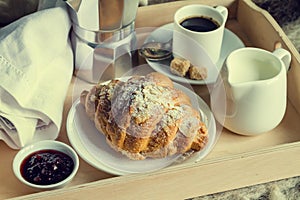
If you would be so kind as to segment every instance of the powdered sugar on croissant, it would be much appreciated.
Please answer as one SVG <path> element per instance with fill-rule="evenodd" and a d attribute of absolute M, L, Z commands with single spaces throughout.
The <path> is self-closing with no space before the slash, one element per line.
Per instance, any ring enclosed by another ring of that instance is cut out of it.
<path fill-rule="evenodd" d="M 81 102 L 84 106 L 88 117 L 93 120 L 97 129 L 105 135 L 108 144 L 114 149 L 122 153 L 131 159 L 138 160 L 144 159 L 148 157 L 153 158 L 163 158 L 171 155 L 184 153 L 188 151 L 199 151 L 204 147 L 207 142 L 208 138 L 207 128 L 200 118 L 199 112 L 192 107 L 189 97 L 181 91 L 174 88 L 172 81 L 165 76 L 155 72 L 151 73 L 146 76 L 135 76 L 126 81 L 113 80 L 105 85 L 96 85 L 89 91 L 83 91 L 81 95 Z"/>

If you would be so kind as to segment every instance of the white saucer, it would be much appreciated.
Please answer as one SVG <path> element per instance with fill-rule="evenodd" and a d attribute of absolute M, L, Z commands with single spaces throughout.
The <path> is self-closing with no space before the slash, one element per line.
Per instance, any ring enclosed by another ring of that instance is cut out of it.
<path fill-rule="evenodd" d="M 169 68 L 171 60 L 172 59 L 168 59 L 163 61 L 151 61 L 147 60 L 147 62 L 154 70 L 163 74 L 167 76 L 173 80 L 178 82 L 187 83 L 194 85 L 201 85 L 205 84 L 214 83 L 217 79 L 220 70 L 225 60 L 230 53 L 234 50 L 245 46 L 238 36 L 229 30 L 225 28 L 220 58 L 216 64 L 208 69 L 208 75 L 207 79 L 203 80 L 196 80 L 188 79 L 183 77 L 177 76 L 171 73 Z M 146 38 L 145 43 L 153 41 L 160 42 L 166 42 L 173 38 L 173 23 L 169 23 L 160 27 L 155 30 Z M 215 68 L 217 69 L 210 69 Z"/>
<path fill-rule="evenodd" d="M 70 142 L 81 158 L 94 167 L 105 172 L 116 175 L 122 175 L 134 173 L 144 173 L 154 171 L 175 164 L 179 163 L 183 156 L 174 156 L 162 159 L 147 159 L 139 161 L 131 160 L 124 156 L 120 153 L 113 150 L 106 142 L 104 135 L 97 130 L 94 124 L 87 116 L 83 107 L 80 103 L 78 98 L 73 104 L 69 112 L 67 120 L 67 134 Z M 204 121 L 208 127 L 209 141 L 205 148 L 201 151 L 193 154 L 193 155 L 182 162 L 195 162 L 205 157 L 212 149 L 217 139 L 216 134 L 216 123 L 212 113 L 206 103 L 197 95 L 189 89 L 179 84 L 174 83 L 175 87 L 180 89 L 188 95 L 192 99 L 192 103 L 195 108 L 201 108 L 202 113 L 200 112 L 204 117 Z"/>

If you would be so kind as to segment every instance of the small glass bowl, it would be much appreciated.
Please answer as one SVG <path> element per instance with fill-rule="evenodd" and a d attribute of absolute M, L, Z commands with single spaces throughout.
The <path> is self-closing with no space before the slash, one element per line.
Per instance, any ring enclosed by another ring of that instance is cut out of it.
<path fill-rule="evenodd" d="M 58 141 L 50 140 L 43 140 L 45 141 L 40 141 L 26 146 L 19 151 L 14 158 L 13 163 L 13 171 L 16 177 L 24 184 L 33 188 L 44 190 L 48 190 L 61 188 L 63 187 L 73 179 L 77 172 L 79 167 L 79 160 L 78 156 L 74 150 L 68 145 L 64 143 Z M 44 150 L 50 151 L 52 150 L 61 152 L 67 155 L 73 160 L 74 166 L 72 171 L 71 174 L 64 179 L 59 182 L 47 185 L 41 185 L 32 183 L 26 180 L 22 175 L 21 169 L 23 163 L 26 158 L 36 152 L 39 152 Z"/>

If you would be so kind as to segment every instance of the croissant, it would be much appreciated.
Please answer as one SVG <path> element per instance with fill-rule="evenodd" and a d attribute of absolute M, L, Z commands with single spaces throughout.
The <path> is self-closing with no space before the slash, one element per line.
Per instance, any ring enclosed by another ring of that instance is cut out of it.
<path fill-rule="evenodd" d="M 197 152 L 204 148 L 208 140 L 208 133 L 206 125 L 202 121 L 198 111 L 193 108 L 191 104 L 190 99 L 185 93 L 175 88 L 172 81 L 167 77 L 157 72 L 153 72 L 145 76 L 134 76 L 126 81 L 112 80 L 107 84 L 99 84 L 94 86 L 88 91 L 82 91 L 80 98 L 80 102 L 84 107 L 87 115 L 94 123 L 96 128 L 105 135 L 107 143 L 114 149 L 119 152 L 134 160 L 141 160 L 147 158 L 164 158 L 176 154 L 182 154 L 190 151 Z"/>

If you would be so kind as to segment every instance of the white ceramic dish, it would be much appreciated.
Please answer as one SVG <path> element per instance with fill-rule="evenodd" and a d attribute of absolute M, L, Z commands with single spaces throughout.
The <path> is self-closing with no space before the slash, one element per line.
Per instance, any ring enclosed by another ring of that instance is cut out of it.
<path fill-rule="evenodd" d="M 220 58 L 215 65 L 208 66 L 208 75 L 207 79 L 203 80 L 195 80 L 189 79 L 172 74 L 169 69 L 171 59 L 167 59 L 162 61 L 151 61 L 147 60 L 147 62 L 154 70 L 163 74 L 167 76 L 173 80 L 178 82 L 187 83 L 194 85 L 200 85 L 214 83 L 217 79 L 220 70 L 226 58 L 233 50 L 241 48 L 245 46 L 238 36 L 229 30 L 225 28 Z M 173 38 L 173 23 L 169 23 L 160 27 L 156 29 L 146 38 L 145 43 L 150 42 L 166 42 Z M 210 61 L 206 63 L 211 63 Z"/>
<path fill-rule="evenodd" d="M 14 158 L 13 163 L 13 170 L 16 177 L 23 183 L 33 188 L 44 190 L 47 190 L 61 188 L 65 186 L 67 184 L 73 179 L 77 172 L 79 167 L 79 159 L 75 151 L 68 145 L 64 143 L 58 141 L 50 140 L 43 140 L 45 141 L 41 141 L 34 143 L 30 144 L 19 151 Z M 41 151 L 42 150 L 56 150 L 66 154 L 71 157 L 74 163 L 74 167 L 72 172 L 68 177 L 61 181 L 57 183 L 48 185 L 39 185 L 31 183 L 25 180 L 21 173 L 21 167 L 24 160 L 25 159 L 30 155 L 35 152 Z"/>
<path fill-rule="evenodd" d="M 72 145 L 80 156 L 91 165 L 98 169 L 111 174 L 120 175 L 135 173 L 143 173 L 157 170 L 179 162 L 176 161 L 182 160 L 182 156 L 174 156 L 162 159 L 147 159 L 139 161 L 130 160 L 125 156 L 120 153 L 113 150 L 106 142 L 104 135 L 97 130 L 94 124 L 86 115 L 84 108 L 80 103 L 78 98 L 73 104 L 69 112 L 67 122 L 67 131 L 68 137 Z M 193 105 L 196 107 L 200 107 L 203 113 L 209 134 L 209 141 L 206 147 L 201 151 L 194 154 L 183 162 L 191 162 L 200 160 L 210 152 L 217 138 L 216 135 L 216 125 L 215 120 L 209 108 L 206 104 L 200 97 L 190 90 L 183 86 L 175 83 L 175 87 L 180 89 L 186 93 L 192 100 Z"/>

